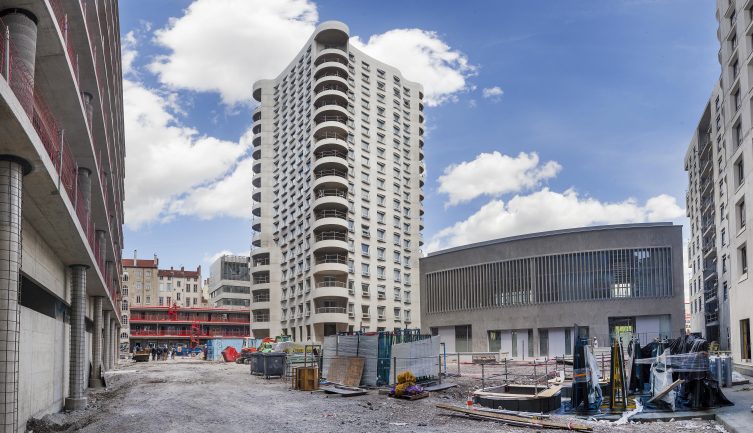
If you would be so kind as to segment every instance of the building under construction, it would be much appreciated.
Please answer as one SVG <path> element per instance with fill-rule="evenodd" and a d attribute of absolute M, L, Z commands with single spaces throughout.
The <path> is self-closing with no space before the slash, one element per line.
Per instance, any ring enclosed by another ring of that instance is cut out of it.
<path fill-rule="evenodd" d="M 207 340 L 217 338 L 242 338 L 250 335 L 250 310 L 215 308 L 187 308 L 160 306 L 133 306 L 130 310 L 130 350 L 138 344 L 142 347 L 146 347 L 152 344 L 172 346 L 182 345 L 189 347 L 206 343 Z"/>

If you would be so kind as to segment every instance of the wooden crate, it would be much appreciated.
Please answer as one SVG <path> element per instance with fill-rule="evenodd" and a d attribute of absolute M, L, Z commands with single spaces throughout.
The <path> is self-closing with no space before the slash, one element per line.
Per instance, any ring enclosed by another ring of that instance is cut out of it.
<path fill-rule="evenodd" d="M 317 367 L 295 367 L 293 375 L 293 388 L 302 391 L 311 391 L 319 389 L 319 373 Z"/>

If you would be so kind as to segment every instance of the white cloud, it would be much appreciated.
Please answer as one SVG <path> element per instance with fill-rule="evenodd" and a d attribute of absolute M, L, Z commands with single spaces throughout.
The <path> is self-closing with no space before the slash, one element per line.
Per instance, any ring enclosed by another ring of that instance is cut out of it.
<path fill-rule="evenodd" d="M 466 56 L 459 51 L 453 49 L 440 39 L 437 33 L 420 29 L 393 29 L 381 34 L 373 35 L 365 42 L 356 36 L 351 38 L 351 43 L 368 54 L 381 61 L 398 68 L 407 79 L 423 84 L 426 103 L 430 106 L 436 106 L 452 98 L 459 92 L 466 90 L 468 86 L 466 79 L 475 73 L 476 67 L 470 64 Z"/>
<path fill-rule="evenodd" d="M 498 98 L 502 96 L 504 92 L 499 86 L 493 86 L 495 87 L 485 88 L 482 91 L 482 96 L 485 98 Z"/>
<path fill-rule="evenodd" d="M 251 88 L 254 81 L 277 76 L 301 48 L 314 29 L 318 16 L 315 3 L 307 0 L 195 0 L 185 11 L 183 16 L 171 19 L 167 26 L 155 32 L 155 41 L 170 52 L 166 55 L 157 57 L 149 69 L 158 75 L 161 82 L 173 88 L 182 88 L 199 91 L 218 92 L 226 104 L 233 104 L 251 101 Z"/>
<path fill-rule="evenodd" d="M 446 205 L 450 206 L 469 201 L 481 195 L 485 195 L 494 197 L 536 187 L 543 181 L 556 176 L 561 169 L 560 163 L 549 161 L 540 166 L 538 154 L 521 152 L 517 157 L 512 157 L 496 151 L 491 153 L 482 153 L 473 160 L 451 165 L 445 168 L 444 174 L 439 177 L 439 192 L 448 194 L 449 198 Z"/>
<path fill-rule="evenodd" d="M 245 155 L 249 147 L 247 140 L 243 139 L 238 142 L 233 142 L 202 135 L 192 128 L 182 124 L 174 114 L 178 104 L 175 95 L 162 93 L 127 79 L 123 81 L 124 89 L 124 112 L 127 155 L 126 160 L 126 171 L 127 175 L 125 195 L 126 224 L 135 229 L 146 223 L 173 218 L 177 213 L 184 214 L 175 203 L 192 194 L 195 190 L 210 187 L 223 189 L 229 169 L 241 165 L 235 162 Z M 243 198 L 251 193 L 248 189 L 243 189 L 237 197 Z M 204 211 L 200 216 L 206 217 L 208 212 Z M 218 213 L 227 212 L 227 206 Z"/>
<path fill-rule="evenodd" d="M 134 31 L 130 31 L 121 39 L 121 54 L 122 58 L 121 65 L 123 75 L 130 75 L 133 71 L 133 64 L 137 55 L 137 40 Z"/>
<path fill-rule="evenodd" d="M 245 251 L 241 252 L 233 252 L 229 250 L 223 250 L 210 255 L 206 253 L 203 258 L 204 262 L 210 265 L 219 258 L 224 255 L 250 256 L 250 250 Z"/>
<path fill-rule="evenodd" d="M 675 198 L 667 195 L 660 195 L 650 198 L 643 206 L 633 199 L 613 203 L 603 202 L 596 199 L 580 196 L 573 188 L 562 193 L 550 191 L 547 187 L 528 195 L 516 195 L 506 203 L 501 200 L 493 200 L 489 202 L 468 218 L 438 232 L 427 245 L 427 251 L 503 237 L 543 231 L 594 225 L 662 221 L 677 219 L 684 215 L 684 210 L 677 205 Z"/>

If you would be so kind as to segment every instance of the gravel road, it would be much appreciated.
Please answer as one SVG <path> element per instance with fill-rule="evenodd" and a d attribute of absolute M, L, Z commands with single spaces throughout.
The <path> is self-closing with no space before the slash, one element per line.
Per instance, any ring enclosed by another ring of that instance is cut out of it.
<path fill-rule="evenodd" d="M 288 383 L 280 380 L 266 380 L 249 374 L 248 366 L 191 360 L 170 361 L 126 364 L 107 374 L 108 389 L 90 393 L 90 405 L 85 411 L 49 415 L 29 422 L 28 429 L 36 433 L 57 432 L 125 433 L 212 432 L 316 433 L 343 432 L 439 432 L 454 433 L 477 432 L 536 432 L 541 430 L 515 427 L 447 415 L 434 407 L 438 402 L 463 404 L 464 400 L 457 392 L 435 393 L 429 398 L 415 401 L 395 400 L 374 392 L 358 397 L 329 397 L 321 392 L 304 392 L 289 390 Z M 616 426 L 603 422 L 591 422 L 595 432 L 647 432 L 665 433 L 671 431 L 719 432 L 714 422 L 693 420 L 667 423 L 634 424 Z"/>

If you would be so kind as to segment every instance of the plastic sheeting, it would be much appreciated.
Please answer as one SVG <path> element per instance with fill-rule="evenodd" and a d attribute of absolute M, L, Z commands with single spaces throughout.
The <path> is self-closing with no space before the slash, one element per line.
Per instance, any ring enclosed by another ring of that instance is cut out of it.
<path fill-rule="evenodd" d="M 326 379 L 328 376 L 331 360 L 337 357 L 361 357 L 365 358 L 364 368 L 361 380 L 361 386 L 377 386 L 378 335 L 350 335 L 348 336 L 331 336 L 325 337 L 323 346 L 322 375 Z"/>
<path fill-rule="evenodd" d="M 665 349 L 664 353 L 657 357 L 642 358 L 635 360 L 635 364 L 648 364 L 652 365 L 659 360 L 667 365 L 674 373 L 687 372 L 704 372 L 709 371 L 709 357 L 706 352 L 686 353 L 671 355 L 669 349 Z"/>
<path fill-rule="evenodd" d="M 672 378 L 672 370 L 668 360 L 672 356 L 669 349 L 667 349 L 658 357 L 654 358 L 654 362 L 651 367 L 651 394 L 655 395 L 669 386 L 674 382 Z M 675 410 L 676 396 L 676 391 L 674 389 L 659 399 L 668 404 L 673 412 Z"/>
<path fill-rule="evenodd" d="M 392 355 L 396 364 L 396 370 L 390 377 L 390 384 L 394 384 L 395 373 L 398 374 L 407 371 L 411 371 L 416 378 L 432 377 L 436 377 L 439 371 L 439 358 L 440 340 L 437 335 L 428 339 L 405 343 L 396 344 L 392 346 Z"/>

